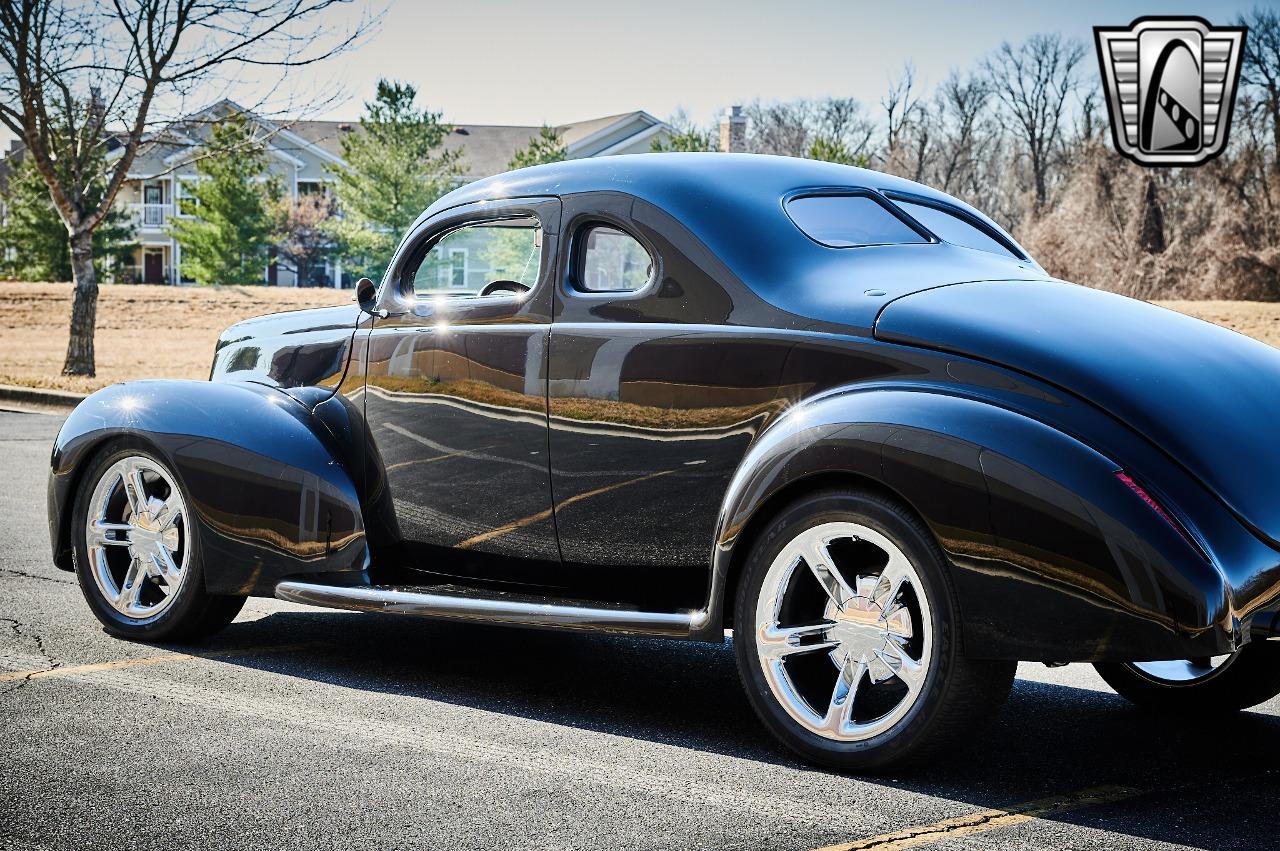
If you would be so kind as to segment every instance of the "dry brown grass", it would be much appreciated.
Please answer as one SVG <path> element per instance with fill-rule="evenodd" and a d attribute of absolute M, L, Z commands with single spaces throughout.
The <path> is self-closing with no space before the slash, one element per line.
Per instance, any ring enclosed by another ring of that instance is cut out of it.
<path fill-rule="evenodd" d="M 218 333 L 232 323 L 261 314 L 351 302 L 352 291 L 263 287 L 177 287 L 138 285 L 105 285 L 100 288 L 95 342 L 97 374 L 94 379 L 61 377 L 60 373 L 66 349 L 72 292 L 70 284 L 0 282 L 0 383 L 86 392 L 121 381 L 147 377 L 207 378 Z"/>
<path fill-rule="evenodd" d="M 1189 315 L 1227 327 L 1280 348 L 1280 303 L 1266 302 L 1209 300 L 1205 301 L 1161 301 L 1156 303 Z"/>
<path fill-rule="evenodd" d="M 215 340 L 222 329 L 239 320 L 271 312 L 349 303 L 352 291 L 258 287 L 230 287 L 222 288 L 107 285 L 100 290 L 96 344 L 98 373 L 93 379 L 63 377 L 59 374 L 65 353 L 71 296 L 70 284 L 0 282 L 0 382 L 85 392 L 120 381 L 148 377 L 207 378 Z M 1213 301 L 1173 301 L 1160 304 L 1228 327 L 1280 347 L 1280 303 Z"/>

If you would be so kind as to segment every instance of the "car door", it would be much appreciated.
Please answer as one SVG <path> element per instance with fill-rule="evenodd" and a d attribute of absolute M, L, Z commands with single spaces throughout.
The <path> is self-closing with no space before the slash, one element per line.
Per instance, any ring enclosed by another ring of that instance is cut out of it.
<path fill-rule="evenodd" d="M 405 239 L 383 283 L 397 294 L 386 317 L 377 318 L 370 334 L 365 400 L 366 418 L 382 461 L 403 544 L 399 549 L 405 567 L 448 575 L 531 582 L 560 560 L 552 515 L 546 428 L 545 363 L 560 206 L 556 199 L 529 199 L 466 205 L 429 220 Z M 497 294 L 483 294 L 487 285 L 506 280 Z"/>
<path fill-rule="evenodd" d="M 688 230 L 655 206 L 621 193 L 597 192 L 565 197 L 561 244 L 562 276 L 556 288 L 548 370 L 552 481 L 566 581 L 598 595 L 663 606 L 701 605 L 720 501 L 751 440 L 780 404 L 778 384 L 789 346 L 782 338 L 756 332 L 750 325 L 761 317 L 760 303 Z"/>

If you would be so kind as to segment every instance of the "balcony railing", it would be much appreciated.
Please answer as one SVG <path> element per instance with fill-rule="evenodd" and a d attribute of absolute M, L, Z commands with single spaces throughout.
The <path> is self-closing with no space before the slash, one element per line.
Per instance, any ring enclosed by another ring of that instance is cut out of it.
<path fill-rule="evenodd" d="M 130 212 L 134 219 L 136 226 L 145 229 L 161 229 L 174 212 L 173 204 L 134 203 L 128 205 Z"/>

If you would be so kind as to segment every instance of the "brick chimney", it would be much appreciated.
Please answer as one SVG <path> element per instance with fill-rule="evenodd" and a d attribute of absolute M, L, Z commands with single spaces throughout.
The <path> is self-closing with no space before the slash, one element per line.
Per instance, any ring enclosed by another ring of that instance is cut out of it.
<path fill-rule="evenodd" d="M 738 153 L 746 151 L 746 116 L 742 114 L 742 107 L 736 105 L 727 108 L 721 118 L 720 125 L 720 140 L 719 147 L 722 152 Z"/>

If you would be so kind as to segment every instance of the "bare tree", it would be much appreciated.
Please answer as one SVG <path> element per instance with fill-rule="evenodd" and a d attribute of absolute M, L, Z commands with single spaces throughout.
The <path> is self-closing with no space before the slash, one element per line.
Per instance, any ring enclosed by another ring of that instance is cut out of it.
<path fill-rule="evenodd" d="M 1249 27 L 1242 58 L 1241 79 L 1244 84 L 1257 90 L 1271 125 L 1274 149 L 1280 149 L 1280 14 L 1271 9 L 1255 8 L 1250 14 L 1239 18 L 1239 24 Z"/>
<path fill-rule="evenodd" d="M 1007 113 L 1013 132 L 1018 135 L 1031 167 L 1037 211 L 1044 206 L 1048 195 L 1049 172 L 1062 140 L 1063 122 L 1068 97 L 1078 88 L 1077 67 L 1085 55 L 1085 48 L 1080 42 L 1054 34 L 1035 34 L 1017 48 L 1006 42 L 983 62 L 995 93 Z"/>
<path fill-rule="evenodd" d="M 804 157 L 811 144 L 812 105 L 804 100 L 774 103 L 751 102 L 743 109 L 748 121 L 747 149 L 754 153 L 763 153 L 799 157 Z"/>
<path fill-rule="evenodd" d="M 918 94 L 914 92 L 915 74 L 914 66 L 908 63 L 904 66 L 901 76 L 896 80 L 891 80 L 888 92 L 881 101 L 881 105 L 885 112 L 886 120 L 886 160 L 893 157 L 901 134 L 912 118 L 920 103 Z"/>
<path fill-rule="evenodd" d="M 936 106 L 942 136 L 936 170 L 935 179 L 941 189 L 950 193 L 960 188 L 973 189 L 980 160 L 991 137 L 998 130 L 984 120 L 991 95 L 989 80 L 978 74 L 962 75 L 954 71 L 941 84 L 935 96 Z"/>
<path fill-rule="evenodd" d="M 1080 96 L 1076 124 L 1076 134 L 1078 142 L 1087 144 L 1091 141 L 1101 132 L 1105 132 L 1105 125 L 1100 118 L 1099 112 L 1101 107 L 1101 91 L 1095 87 L 1090 87 Z"/>
<path fill-rule="evenodd" d="M 855 159 L 866 159 L 876 128 L 875 122 L 863 112 L 862 104 L 854 98 L 838 98 L 832 97 L 818 102 L 814 107 L 817 114 L 814 130 L 819 138 L 829 139 L 840 145 Z"/>
<path fill-rule="evenodd" d="M 62 374 L 93 376 L 97 289 L 92 253 L 92 233 L 106 218 L 138 154 L 164 131 L 164 105 L 176 105 L 214 85 L 225 88 L 244 70 L 282 72 L 323 60 L 348 46 L 370 23 L 366 17 L 344 31 L 323 25 L 321 15 L 349 0 L 115 0 L 88 4 L 71 0 L 0 0 L 0 121 L 25 142 L 26 152 L 49 188 L 50 197 L 67 230 L 75 287 L 68 347 Z M 99 145 L 107 148 L 106 192 L 92 204 L 86 191 L 97 174 L 89 173 L 101 159 Z"/>
<path fill-rule="evenodd" d="M 298 286 L 309 286 L 313 284 L 316 267 L 324 262 L 325 255 L 333 249 L 333 238 L 326 227 L 334 211 L 333 199 L 322 193 L 302 194 L 297 200 L 282 199 L 277 210 L 277 232 L 279 257 L 293 269 Z"/>
<path fill-rule="evenodd" d="M 814 100 L 803 99 L 772 103 L 752 102 L 743 109 L 748 119 L 747 149 L 752 152 L 807 158 L 816 143 L 821 142 L 824 149 L 834 150 L 838 148 L 842 157 L 860 161 L 865 159 L 876 128 L 875 123 L 863 113 L 861 104 L 855 98 L 825 98 Z"/>
<path fill-rule="evenodd" d="M 1265 96 L 1257 97 L 1253 91 L 1246 91 L 1237 101 L 1228 156 L 1218 159 L 1205 170 L 1233 198 L 1248 210 L 1248 229 L 1265 234 L 1267 239 L 1274 242 L 1280 227 L 1276 214 L 1276 192 L 1280 187 L 1276 185 L 1277 151 L 1275 140 L 1275 123 Z"/>

